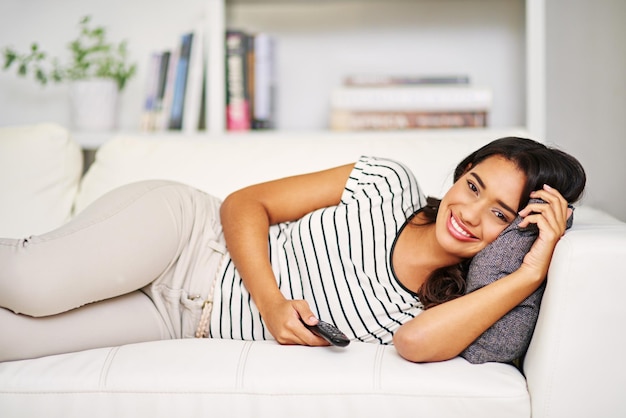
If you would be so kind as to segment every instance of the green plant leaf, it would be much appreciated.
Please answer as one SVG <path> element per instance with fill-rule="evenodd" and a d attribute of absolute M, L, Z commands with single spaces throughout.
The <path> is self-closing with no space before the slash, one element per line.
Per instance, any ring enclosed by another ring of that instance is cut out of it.
<path fill-rule="evenodd" d="M 43 85 L 45 86 L 46 85 L 48 80 L 47 77 L 45 73 L 41 68 L 37 68 L 35 72 L 35 76 L 38 81 Z"/>
<path fill-rule="evenodd" d="M 17 57 L 16 53 L 10 49 L 6 48 L 4 51 L 4 56 L 5 60 L 4 64 L 3 69 L 8 69 L 15 61 Z"/>
<path fill-rule="evenodd" d="M 118 44 L 106 40 L 106 28 L 102 26 L 90 27 L 92 17 L 88 15 L 81 18 L 78 27 L 78 37 L 67 44 L 71 57 L 70 61 L 64 65 L 60 64 L 56 57 L 51 58 L 40 48 L 39 44 L 35 42 L 30 45 L 30 51 L 26 54 L 22 54 L 8 47 L 3 50 L 4 60 L 3 70 L 6 70 L 17 63 L 17 75 L 25 76 L 32 72 L 35 80 L 45 86 L 50 81 L 59 82 L 86 79 L 94 77 L 109 78 L 116 81 L 120 90 L 124 88 L 128 80 L 134 76 L 136 71 L 136 63 L 130 63 L 128 59 L 126 39 Z"/>

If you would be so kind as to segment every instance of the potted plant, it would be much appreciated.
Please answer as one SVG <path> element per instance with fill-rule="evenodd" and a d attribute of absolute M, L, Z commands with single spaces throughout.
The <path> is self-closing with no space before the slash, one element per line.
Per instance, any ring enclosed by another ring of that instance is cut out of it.
<path fill-rule="evenodd" d="M 118 94 L 123 90 L 129 80 L 136 74 L 136 63 L 130 63 L 128 57 L 127 42 L 123 41 L 117 44 L 109 42 L 106 38 L 106 29 L 101 26 L 91 27 L 91 16 L 84 16 L 79 23 L 79 36 L 67 45 L 72 57 L 67 64 L 62 64 L 58 58 L 49 58 L 48 54 L 41 50 L 38 43 L 32 43 L 29 53 L 21 53 L 10 47 L 5 47 L 3 51 L 4 59 L 4 71 L 16 66 L 18 75 L 23 76 L 33 75 L 35 80 L 44 86 L 50 82 L 70 82 L 70 102 L 74 128 L 80 130 L 101 129 L 112 129 L 116 127 Z"/>

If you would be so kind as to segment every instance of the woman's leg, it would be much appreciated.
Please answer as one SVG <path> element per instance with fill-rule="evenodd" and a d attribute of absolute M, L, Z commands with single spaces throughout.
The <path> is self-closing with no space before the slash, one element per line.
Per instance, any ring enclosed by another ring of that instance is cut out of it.
<path fill-rule="evenodd" d="M 150 299 L 143 292 L 137 291 L 129 294 L 84 306 L 61 314 L 38 318 L 16 314 L 0 307 L 0 327 L 2 334 L 0 341 L 0 362 L 25 359 L 102 347 L 115 346 L 171 338 L 161 316 Z"/>
<path fill-rule="evenodd" d="M 0 239 L 0 308 L 0 326 L 7 345 L 0 345 L 0 358 L 21 358 L 25 356 L 49 354 L 154 339 L 192 337 L 195 333 L 202 307 L 225 252 L 219 216 L 220 200 L 190 187 L 169 181 L 143 181 L 118 188 L 99 199 L 65 225 L 47 234 L 23 239 Z M 143 303 L 130 303 L 134 298 L 119 297 L 141 288 Z M 56 341 L 42 351 L 34 346 L 56 337 L 65 341 Z M 40 334 L 37 338 L 31 337 L 33 332 Z"/>
<path fill-rule="evenodd" d="M 147 181 L 124 186 L 105 195 L 65 225 L 49 233 L 22 239 L 0 239 L 0 306 L 16 312 L 32 316 L 47 316 L 67 311 L 89 303 L 121 295 L 141 288 L 159 276 L 175 259 L 181 246 L 180 222 L 176 189 L 184 186 L 169 182 Z"/>

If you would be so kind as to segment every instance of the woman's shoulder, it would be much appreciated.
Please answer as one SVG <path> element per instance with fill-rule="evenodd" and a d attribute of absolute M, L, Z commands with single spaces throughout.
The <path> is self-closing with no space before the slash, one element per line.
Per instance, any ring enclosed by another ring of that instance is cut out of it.
<path fill-rule="evenodd" d="M 342 202 L 347 203 L 359 198 L 370 199 L 374 196 L 381 196 L 384 200 L 393 199 L 399 199 L 410 207 L 419 206 L 423 201 L 423 197 L 417 181 L 411 170 L 403 163 L 390 158 L 374 156 L 362 156 L 356 163 L 347 183 L 342 198 Z"/>
<path fill-rule="evenodd" d="M 384 157 L 363 155 L 354 166 L 351 177 L 358 182 L 370 183 L 374 183 L 382 181 L 388 183 L 395 183 L 400 184 L 406 187 L 410 184 L 417 184 L 417 179 L 409 167 L 400 161 L 393 159 Z"/>
<path fill-rule="evenodd" d="M 405 181 L 415 181 L 415 176 L 409 167 L 400 161 L 385 157 L 364 155 L 360 157 L 355 165 L 354 169 L 358 176 L 360 174 L 363 176 L 371 177 L 394 178 Z"/>

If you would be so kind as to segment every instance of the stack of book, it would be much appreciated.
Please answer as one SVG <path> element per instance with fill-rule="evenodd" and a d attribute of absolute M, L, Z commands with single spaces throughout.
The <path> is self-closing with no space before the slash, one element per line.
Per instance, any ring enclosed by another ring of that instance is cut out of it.
<path fill-rule="evenodd" d="M 381 76 L 358 75 L 346 77 L 342 86 L 332 91 L 330 126 L 332 130 L 387 130 L 453 128 L 484 127 L 488 126 L 488 117 L 492 102 L 492 93 L 490 89 L 472 86 L 468 76 L 461 75 L 443 76 Z"/>
<path fill-rule="evenodd" d="M 247 33 L 241 30 L 228 30 L 226 34 L 226 126 L 229 131 L 245 131 L 253 129 L 271 129 L 275 127 L 275 64 L 274 39 L 266 33 Z"/>
<path fill-rule="evenodd" d="M 145 96 L 141 124 L 142 130 L 147 131 L 182 130 L 188 133 L 204 128 L 205 120 L 205 90 L 206 86 L 205 67 L 205 42 L 202 27 L 182 35 L 176 48 L 152 53 L 149 61 Z"/>

